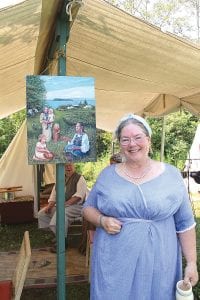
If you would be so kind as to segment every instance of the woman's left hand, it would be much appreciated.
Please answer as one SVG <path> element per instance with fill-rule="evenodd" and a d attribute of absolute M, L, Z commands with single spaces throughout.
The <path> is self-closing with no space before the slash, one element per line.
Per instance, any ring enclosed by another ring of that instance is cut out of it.
<path fill-rule="evenodd" d="M 190 282 L 192 286 L 196 285 L 196 284 L 198 281 L 198 274 L 197 267 L 196 263 L 191 262 L 186 265 L 184 279 L 184 283 L 187 284 Z"/>
<path fill-rule="evenodd" d="M 118 220 L 116 218 L 104 216 L 102 218 L 101 224 L 105 231 L 107 231 L 107 233 L 112 234 L 116 234 L 120 232 L 121 231 L 122 223 Z"/>

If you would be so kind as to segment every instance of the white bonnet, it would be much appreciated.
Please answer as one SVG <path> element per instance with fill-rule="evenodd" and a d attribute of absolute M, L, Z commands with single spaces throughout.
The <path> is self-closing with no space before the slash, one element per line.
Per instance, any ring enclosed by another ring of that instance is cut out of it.
<path fill-rule="evenodd" d="M 115 131 L 115 133 L 117 133 L 119 126 L 124 122 L 128 120 L 134 119 L 143 124 L 143 125 L 146 129 L 150 137 L 151 137 L 152 133 L 152 131 L 149 125 L 145 119 L 140 116 L 130 113 L 126 115 L 121 119 L 120 119 L 119 123 Z"/>

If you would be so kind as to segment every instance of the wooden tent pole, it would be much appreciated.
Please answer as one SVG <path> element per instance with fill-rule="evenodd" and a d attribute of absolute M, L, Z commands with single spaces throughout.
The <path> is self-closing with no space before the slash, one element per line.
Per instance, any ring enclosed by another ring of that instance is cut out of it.
<path fill-rule="evenodd" d="M 65 269 L 66 264 L 65 257 L 65 172 L 63 163 L 58 163 L 60 164 L 56 164 L 56 201 L 57 205 L 56 210 L 56 226 L 57 248 L 57 300 L 66 300 L 65 294 L 66 290 Z M 69 1 L 64 0 L 62 9 L 60 14 L 57 20 L 57 33 L 56 40 L 60 42 L 58 42 L 59 49 L 58 50 L 58 76 L 66 76 L 66 44 L 69 36 L 70 26 L 70 22 L 68 21 L 68 17 L 66 13 L 66 6 Z"/>

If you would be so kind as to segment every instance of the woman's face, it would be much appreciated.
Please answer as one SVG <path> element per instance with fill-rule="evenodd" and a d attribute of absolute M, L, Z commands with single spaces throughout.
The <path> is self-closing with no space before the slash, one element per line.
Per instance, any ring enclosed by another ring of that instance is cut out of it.
<path fill-rule="evenodd" d="M 122 129 L 120 137 L 120 143 L 121 151 L 125 156 L 127 161 L 141 161 L 148 156 L 150 145 L 150 137 L 146 136 L 144 132 L 141 127 L 135 124 L 128 124 Z"/>
<path fill-rule="evenodd" d="M 78 133 L 82 133 L 82 127 L 80 123 L 77 123 L 75 127 L 76 132 Z"/>

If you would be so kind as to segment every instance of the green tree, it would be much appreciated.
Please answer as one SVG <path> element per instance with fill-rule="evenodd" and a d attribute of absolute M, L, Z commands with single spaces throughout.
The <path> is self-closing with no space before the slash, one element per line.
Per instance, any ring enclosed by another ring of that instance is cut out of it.
<path fill-rule="evenodd" d="M 166 116 L 165 135 L 165 148 L 164 152 L 165 160 L 166 161 L 175 165 L 181 169 L 183 168 L 185 161 L 187 157 L 187 154 L 190 148 L 194 137 L 198 122 L 198 118 L 186 111 L 178 112 Z M 159 159 L 160 159 L 161 138 L 162 130 L 162 118 L 147 118 L 151 126 L 153 134 L 152 139 L 153 157 Z"/>
<path fill-rule="evenodd" d="M 44 105 L 44 101 L 46 94 L 46 90 L 42 79 L 37 76 L 27 76 L 27 80 L 26 97 L 28 101 L 27 104 L 27 109 L 36 109 L 39 111 L 41 111 Z"/>
<path fill-rule="evenodd" d="M 199 39 L 199 16 L 200 8 L 199 0 L 141 0 L 107 0 L 112 4 L 128 12 L 133 15 L 154 25 L 159 27 L 161 30 L 171 32 L 177 35 L 190 40 L 196 41 L 194 38 L 194 32 L 197 36 L 197 42 Z M 196 22 L 193 22 L 195 18 Z"/>
<path fill-rule="evenodd" d="M 111 153 L 112 147 L 112 133 L 108 132 L 98 129 L 97 130 L 97 146 L 97 157 L 100 158 L 101 158 L 106 155 Z"/>
<path fill-rule="evenodd" d="M 0 156 L 1 158 L 3 154 L 12 140 L 22 124 L 25 119 L 25 110 L 23 110 L 21 111 L 16 113 L 6 118 L 0 120 Z"/>
<path fill-rule="evenodd" d="M 194 20 L 194 25 L 192 29 L 196 34 L 196 39 L 199 44 L 200 40 L 200 0 L 182 0 L 183 4 L 185 5 L 186 11 L 190 11 L 191 18 L 195 19 Z"/>
<path fill-rule="evenodd" d="M 96 143 L 97 151 L 97 162 L 90 162 L 82 164 L 77 164 L 76 169 L 82 174 L 83 174 L 87 182 L 88 187 L 91 188 L 101 170 L 109 164 L 109 160 L 112 152 L 112 133 L 107 132 L 99 129 L 97 129 L 97 137 L 96 135 L 97 141 L 97 145 Z"/>

